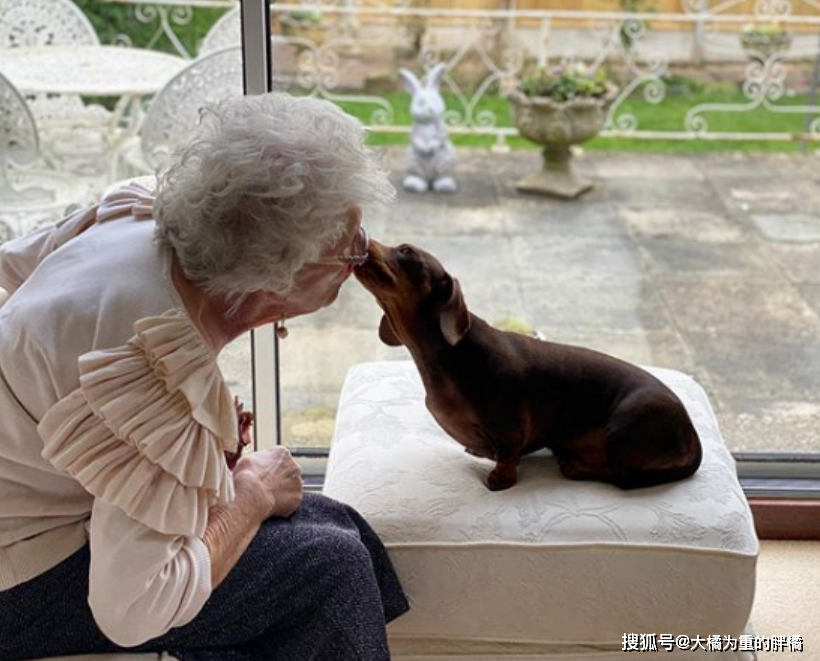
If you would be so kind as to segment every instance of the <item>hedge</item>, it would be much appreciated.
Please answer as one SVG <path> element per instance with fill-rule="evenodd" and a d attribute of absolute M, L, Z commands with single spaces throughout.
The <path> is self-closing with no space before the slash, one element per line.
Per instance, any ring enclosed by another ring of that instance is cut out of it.
<path fill-rule="evenodd" d="M 136 5 L 110 3 L 99 0 L 74 0 L 90 20 L 103 44 L 116 43 L 121 34 L 127 36 L 135 47 L 147 47 L 157 31 L 159 26 L 159 18 L 144 24 L 137 20 L 135 16 Z M 193 8 L 193 17 L 189 24 L 177 25 L 172 21 L 175 33 L 191 55 L 195 55 L 199 43 L 213 24 L 227 10 L 223 8 L 198 8 Z M 159 40 L 150 47 L 154 49 L 174 53 L 178 53 L 170 40 L 163 34 Z M 147 5 L 146 10 L 155 10 L 155 6 Z"/>

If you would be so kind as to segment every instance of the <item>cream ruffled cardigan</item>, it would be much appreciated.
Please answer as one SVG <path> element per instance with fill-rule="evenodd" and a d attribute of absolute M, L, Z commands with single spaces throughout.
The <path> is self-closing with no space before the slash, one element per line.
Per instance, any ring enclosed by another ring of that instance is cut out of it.
<path fill-rule="evenodd" d="M 233 483 L 223 453 L 235 449 L 237 424 L 232 397 L 218 369 L 215 356 L 187 314 L 170 278 L 171 254 L 154 244 L 150 193 L 133 184 L 113 192 L 101 204 L 75 213 L 56 226 L 0 246 L 0 285 L 11 294 L 0 313 L 0 590 L 8 589 L 46 571 L 91 542 L 90 606 L 103 632 L 120 645 L 136 645 L 192 620 L 210 595 L 210 560 L 202 539 L 211 505 L 233 500 Z"/>

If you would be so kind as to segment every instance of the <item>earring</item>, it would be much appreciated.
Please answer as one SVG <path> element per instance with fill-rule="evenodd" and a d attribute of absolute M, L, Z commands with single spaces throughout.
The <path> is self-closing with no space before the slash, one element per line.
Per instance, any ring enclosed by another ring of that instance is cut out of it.
<path fill-rule="evenodd" d="M 286 305 L 286 300 L 282 306 L 282 317 L 280 321 L 276 322 L 275 334 L 281 341 L 288 337 L 289 332 L 285 325 L 286 315 L 285 307 Z"/>

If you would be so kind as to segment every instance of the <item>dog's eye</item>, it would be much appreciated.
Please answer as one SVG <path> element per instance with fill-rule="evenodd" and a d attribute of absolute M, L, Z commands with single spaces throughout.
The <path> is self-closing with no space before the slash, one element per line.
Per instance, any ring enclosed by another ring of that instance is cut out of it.
<path fill-rule="evenodd" d="M 403 244 L 398 248 L 398 252 L 402 255 L 408 257 L 414 255 L 414 251 L 412 247 L 407 244 Z"/>

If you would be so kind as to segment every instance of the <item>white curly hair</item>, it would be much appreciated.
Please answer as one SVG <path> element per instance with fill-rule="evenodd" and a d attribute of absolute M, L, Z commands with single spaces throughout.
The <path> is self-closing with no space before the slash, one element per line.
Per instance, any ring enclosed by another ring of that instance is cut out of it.
<path fill-rule="evenodd" d="M 341 239 L 351 205 L 360 205 L 365 217 L 393 200 L 396 192 L 374 152 L 364 145 L 365 132 L 360 122 L 327 101 L 276 93 L 231 98 L 204 108 L 194 138 L 177 150 L 168 165 L 159 173 L 155 209 L 157 241 L 173 248 L 186 277 L 209 293 L 223 294 L 237 306 L 250 292 L 269 291 L 284 295 L 292 291 L 296 272 L 307 263 L 315 261 L 327 246 Z"/>

